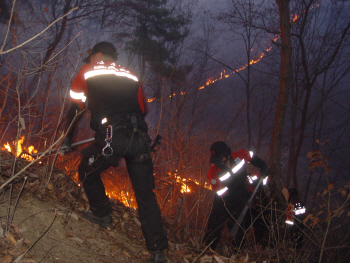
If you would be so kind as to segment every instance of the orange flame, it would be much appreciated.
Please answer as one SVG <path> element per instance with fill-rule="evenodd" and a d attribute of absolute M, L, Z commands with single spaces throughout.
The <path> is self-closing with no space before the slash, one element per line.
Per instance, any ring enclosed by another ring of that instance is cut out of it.
<path fill-rule="evenodd" d="M 35 150 L 34 146 L 28 146 L 30 147 L 25 151 L 29 153 L 24 153 L 25 148 L 24 150 L 23 144 L 25 137 L 23 136 L 22 135 L 18 141 L 19 142 L 12 142 L 12 145 L 14 145 L 14 148 L 16 153 L 16 157 L 19 157 L 25 159 L 29 161 L 33 161 L 35 159 L 30 155 L 37 152 L 37 150 Z M 8 152 L 12 152 L 12 149 L 9 143 L 7 142 L 4 146 L 3 150 L 7 150 Z"/>
<path fill-rule="evenodd" d="M 4 145 L 5 149 L 9 152 L 11 152 L 11 148 L 8 142 L 6 142 L 8 143 Z"/>

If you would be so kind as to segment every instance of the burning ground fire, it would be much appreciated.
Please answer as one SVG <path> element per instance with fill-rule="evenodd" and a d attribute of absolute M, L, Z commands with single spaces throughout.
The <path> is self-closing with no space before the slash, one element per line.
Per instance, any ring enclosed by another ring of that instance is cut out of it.
<path fill-rule="evenodd" d="M 28 160 L 28 161 L 32 161 L 36 158 L 34 158 L 30 155 L 38 152 L 35 150 L 34 146 L 29 146 L 28 149 L 25 149 L 24 145 L 23 147 L 23 141 L 24 143 L 25 136 L 21 136 L 18 142 L 12 142 L 12 148 L 11 146 L 8 142 L 4 145 L 2 149 L 12 153 L 16 152 L 15 153 L 16 157 L 17 157 Z"/>
<path fill-rule="evenodd" d="M 123 203 L 126 207 L 130 207 L 134 209 L 137 209 L 137 204 L 134 195 L 124 190 L 120 190 L 116 187 L 115 182 L 111 179 L 107 177 L 102 177 L 105 186 L 106 194 L 110 199 L 118 200 L 119 202 Z M 202 185 L 197 181 L 192 179 L 186 178 L 182 178 L 176 174 L 172 175 L 169 171 L 168 175 L 172 176 L 174 176 L 169 178 L 175 178 L 175 182 L 179 184 L 180 186 L 180 192 L 184 194 L 193 192 L 192 188 L 189 184 L 195 184 L 199 186 Z M 78 178 L 78 173 L 77 173 L 73 176 L 73 180 L 80 186 L 81 184 Z M 211 185 L 206 182 L 205 181 L 203 187 L 208 189 L 211 190 Z"/>
<path fill-rule="evenodd" d="M 115 182 L 107 177 L 103 179 L 106 189 L 106 193 L 109 197 L 109 198 L 117 200 L 123 203 L 125 206 L 130 207 L 137 209 L 136 199 L 133 194 L 131 194 L 127 191 L 118 189 L 115 185 Z M 17 143 L 15 141 L 11 143 L 7 142 L 3 147 L 2 150 L 6 150 L 11 153 L 15 153 L 16 157 L 31 161 L 36 160 L 30 155 L 38 152 L 34 147 L 35 146 L 30 146 L 27 148 L 23 145 L 25 138 L 24 136 L 21 136 Z M 183 178 L 176 174 L 167 173 L 170 179 L 169 181 L 174 181 L 180 186 L 179 191 L 184 194 L 193 193 L 193 184 L 200 186 L 201 183 L 193 179 Z M 79 186 L 80 184 L 77 172 L 72 178 Z M 211 190 L 211 186 L 206 182 L 205 181 L 203 187 Z M 67 172 L 69 170 L 66 166 Z"/>

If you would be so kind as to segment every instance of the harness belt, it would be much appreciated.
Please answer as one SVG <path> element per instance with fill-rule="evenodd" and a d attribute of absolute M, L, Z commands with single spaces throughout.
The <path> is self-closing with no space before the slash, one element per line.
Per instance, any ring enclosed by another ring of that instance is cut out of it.
<path fill-rule="evenodd" d="M 102 155 L 106 157 L 109 157 L 113 155 L 113 149 L 111 145 L 110 145 L 112 141 L 113 135 L 113 129 L 128 128 L 124 125 L 121 126 L 115 125 L 119 122 L 125 122 L 130 121 L 132 125 L 132 134 L 128 145 L 124 151 L 120 158 L 125 154 L 131 145 L 134 138 L 135 133 L 138 133 L 145 142 L 147 146 L 148 150 L 148 155 L 151 151 L 151 149 L 150 144 L 147 137 L 147 134 L 138 128 L 137 114 L 129 113 L 125 113 L 121 114 L 113 115 L 108 121 L 108 118 L 104 118 L 100 121 L 101 125 L 106 126 L 106 138 L 105 140 L 106 144 L 104 148 L 102 150 Z M 113 124 L 115 124 L 114 128 Z"/>

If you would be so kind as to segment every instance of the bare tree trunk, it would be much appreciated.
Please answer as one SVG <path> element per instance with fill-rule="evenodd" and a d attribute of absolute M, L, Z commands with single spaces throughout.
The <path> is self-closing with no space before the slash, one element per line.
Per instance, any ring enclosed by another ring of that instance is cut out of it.
<path fill-rule="evenodd" d="M 290 17 L 289 0 L 276 0 L 279 7 L 280 19 L 281 41 L 281 63 L 280 82 L 279 95 L 277 104 L 272 134 L 271 136 L 270 155 L 270 168 L 272 183 L 272 193 L 276 193 L 282 188 L 281 177 L 281 154 L 283 131 L 288 98 L 290 87 L 291 86 L 292 70 L 291 55 L 292 53 L 291 36 L 290 28 L 291 29 Z"/>

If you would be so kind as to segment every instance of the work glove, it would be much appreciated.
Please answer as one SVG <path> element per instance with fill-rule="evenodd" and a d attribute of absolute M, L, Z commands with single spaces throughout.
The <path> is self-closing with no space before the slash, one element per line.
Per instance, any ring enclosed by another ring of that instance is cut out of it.
<path fill-rule="evenodd" d="M 71 152 L 73 147 L 71 145 L 72 137 L 69 135 L 67 135 L 64 140 L 59 150 L 60 154 L 63 155 L 66 153 Z"/>

